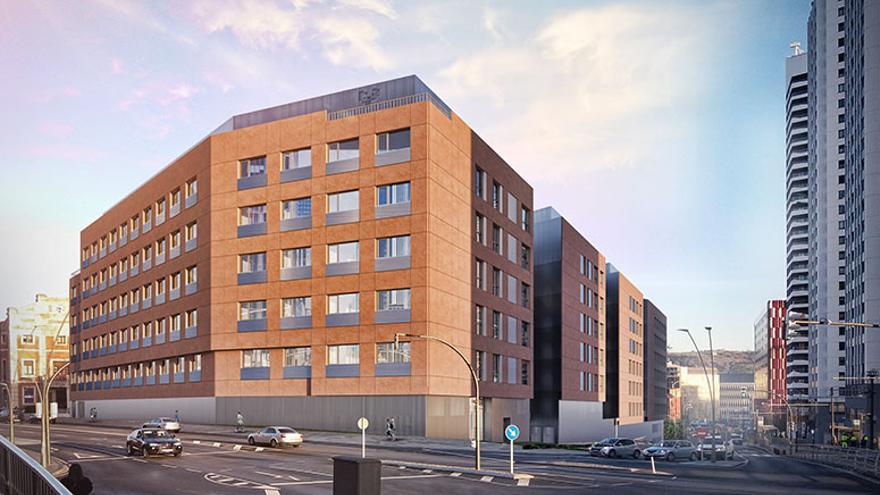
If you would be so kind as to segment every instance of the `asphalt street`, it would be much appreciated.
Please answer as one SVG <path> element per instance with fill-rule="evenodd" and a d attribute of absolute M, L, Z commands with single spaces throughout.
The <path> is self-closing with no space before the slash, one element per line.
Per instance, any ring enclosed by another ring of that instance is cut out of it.
<path fill-rule="evenodd" d="M 385 448 L 371 450 L 368 455 L 411 466 L 384 465 L 382 469 L 383 494 L 450 493 L 465 494 L 509 492 L 548 493 L 582 493 L 599 490 L 609 493 L 714 494 L 867 494 L 880 492 L 880 486 L 831 469 L 771 455 L 755 449 L 742 448 L 739 466 L 715 467 L 706 462 L 656 462 L 658 474 L 652 474 L 650 462 L 643 460 L 599 459 L 578 451 L 529 451 L 520 456 L 517 471 L 534 475 L 528 483 L 498 476 L 468 474 L 473 458 L 462 451 L 427 450 L 418 451 Z M 306 443 L 298 449 L 257 449 L 207 434 L 180 434 L 186 448 L 182 457 L 130 457 L 125 452 L 126 431 L 80 425 L 53 425 L 53 454 L 68 462 L 79 462 L 93 482 L 96 494 L 215 494 L 264 495 L 332 493 L 333 457 L 341 455 L 359 455 L 359 449 L 345 446 Z M 38 449 L 39 430 L 36 425 L 18 425 L 16 442 L 24 448 Z M 498 452 L 484 457 L 484 469 L 503 471 L 508 469 L 508 460 Z M 412 463 L 450 467 L 420 466 L 413 468 Z"/>

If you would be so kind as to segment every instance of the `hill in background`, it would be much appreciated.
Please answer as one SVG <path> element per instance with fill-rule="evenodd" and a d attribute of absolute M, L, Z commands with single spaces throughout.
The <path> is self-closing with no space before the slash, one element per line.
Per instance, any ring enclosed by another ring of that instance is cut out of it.
<path fill-rule="evenodd" d="M 754 364 L 753 351 L 715 350 L 714 362 L 720 373 L 750 373 L 754 371 Z M 699 359 L 695 351 L 688 352 L 668 352 L 668 360 L 673 363 L 681 366 L 701 368 Z M 703 357 L 706 361 L 706 366 L 710 367 L 710 362 L 708 350 L 701 350 Z"/>

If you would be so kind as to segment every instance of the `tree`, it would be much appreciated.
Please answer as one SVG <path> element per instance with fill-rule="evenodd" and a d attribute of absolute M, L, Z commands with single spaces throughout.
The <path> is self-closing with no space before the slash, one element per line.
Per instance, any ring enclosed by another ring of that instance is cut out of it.
<path fill-rule="evenodd" d="M 669 440 L 685 439 L 685 432 L 683 424 L 679 421 L 674 421 L 667 418 L 664 422 L 664 439 Z"/>

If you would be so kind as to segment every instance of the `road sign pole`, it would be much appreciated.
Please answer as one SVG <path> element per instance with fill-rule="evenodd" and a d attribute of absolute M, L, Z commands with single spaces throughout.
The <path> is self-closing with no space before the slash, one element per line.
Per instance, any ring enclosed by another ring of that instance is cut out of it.
<path fill-rule="evenodd" d="M 513 474 L 514 472 L 514 441 L 519 437 L 520 433 L 518 426 L 511 424 L 505 428 L 504 433 L 505 437 L 510 441 L 510 473 Z"/>
<path fill-rule="evenodd" d="M 512 439 L 510 442 L 510 473 L 514 475 L 514 442 Z"/>
<path fill-rule="evenodd" d="M 365 429 L 362 429 L 362 458 L 365 458 Z"/>

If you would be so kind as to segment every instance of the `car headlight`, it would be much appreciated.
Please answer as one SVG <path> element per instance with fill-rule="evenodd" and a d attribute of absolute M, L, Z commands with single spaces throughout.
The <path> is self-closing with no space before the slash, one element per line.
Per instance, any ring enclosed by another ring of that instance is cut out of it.
<path fill-rule="evenodd" d="M 668 451 L 664 449 L 662 449 L 656 452 L 659 453 L 657 454 L 664 455 L 668 453 Z"/>

